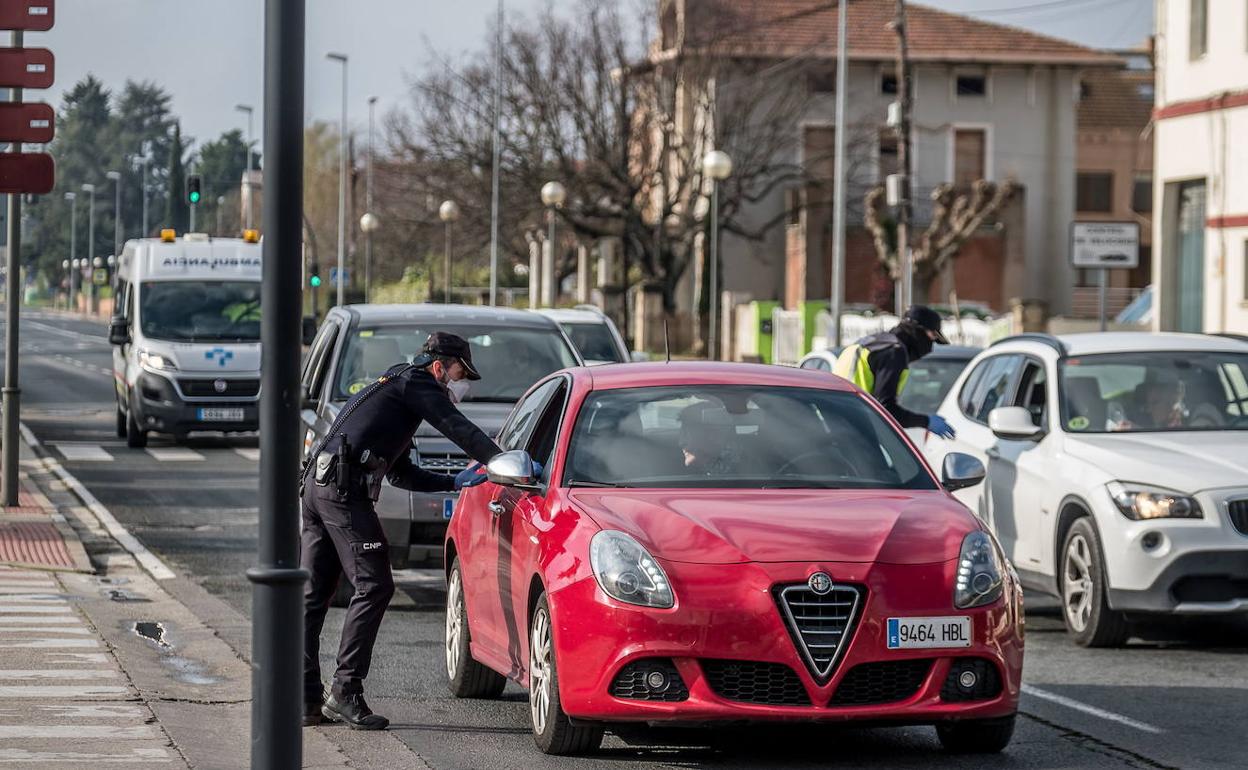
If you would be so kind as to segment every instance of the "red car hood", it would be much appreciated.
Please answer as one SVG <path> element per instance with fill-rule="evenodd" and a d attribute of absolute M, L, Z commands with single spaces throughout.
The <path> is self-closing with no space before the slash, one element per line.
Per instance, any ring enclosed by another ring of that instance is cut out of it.
<path fill-rule="evenodd" d="M 977 520 L 965 507 L 941 491 L 819 490 L 581 490 L 572 491 L 571 496 L 600 527 L 628 532 L 656 556 L 670 561 L 713 564 L 751 562 L 874 562 L 896 564 L 919 564 L 941 562 L 957 558 L 964 535 L 978 528 Z"/>

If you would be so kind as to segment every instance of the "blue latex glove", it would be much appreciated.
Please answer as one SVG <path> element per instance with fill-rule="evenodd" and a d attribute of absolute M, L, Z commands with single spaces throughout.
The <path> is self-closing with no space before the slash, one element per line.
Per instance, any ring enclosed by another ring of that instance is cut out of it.
<path fill-rule="evenodd" d="M 942 417 L 937 414 L 931 414 L 928 419 L 928 430 L 940 437 L 946 439 L 952 439 L 956 437 L 956 432 Z"/>
<path fill-rule="evenodd" d="M 474 463 L 455 476 L 454 487 L 456 492 L 466 488 L 476 486 L 488 480 L 488 475 L 483 470 L 479 463 Z"/>
<path fill-rule="evenodd" d="M 532 465 L 532 474 L 535 479 L 539 478 L 543 475 L 544 471 L 544 466 L 540 463 L 535 460 L 531 461 Z"/>

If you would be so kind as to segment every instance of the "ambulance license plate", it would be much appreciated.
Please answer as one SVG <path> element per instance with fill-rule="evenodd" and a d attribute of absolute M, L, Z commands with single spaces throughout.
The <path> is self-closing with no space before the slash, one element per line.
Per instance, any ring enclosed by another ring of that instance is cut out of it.
<path fill-rule="evenodd" d="M 923 617 L 889 618 L 887 622 L 887 649 L 946 648 L 956 648 L 969 647 L 971 643 L 971 622 L 968 616 L 944 616 L 940 617 Z"/>
<path fill-rule="evenodd" d="M 241 422 L 244 418 L 244 410 L 241 408 L 200 408 L 197 410 L 198 420 L 206 422 Z"/>

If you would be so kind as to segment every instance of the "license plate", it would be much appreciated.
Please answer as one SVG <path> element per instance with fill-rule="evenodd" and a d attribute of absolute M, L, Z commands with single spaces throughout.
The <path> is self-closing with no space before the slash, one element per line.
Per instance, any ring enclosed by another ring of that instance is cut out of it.
<path fill-rule="evenodd" d="M 443 518 L 447 520 L 451 519 L 453 514 L 456 498 L 448 497 L 443 499 Z"/>
<path fill-rule="evenodd" d="M 241 408 L 199 408 L 197 412 L 199 420 L 209 422 L 215 421 L 226 422 L 241 422 L 244 418 L 244 410 Z"/>
<path fill-rule="evenodd" d="M 887 649 L 946 648 L 970 647 L 971 642 L 971 622 L 969 617 L 964 616 L 958 617 L 932 617 L 889 618 L 887 622 Z"/>

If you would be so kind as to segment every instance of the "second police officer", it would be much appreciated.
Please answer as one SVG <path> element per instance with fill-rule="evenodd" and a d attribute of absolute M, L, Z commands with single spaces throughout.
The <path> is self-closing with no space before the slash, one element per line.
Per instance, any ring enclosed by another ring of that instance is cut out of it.
<path fill-rule="evenodd" d="M 305 593 L 304 725 L 318 724 L 322 717 L 359 729 L 378 730 L 388 726 L 388 719 L 372 712 L 363 698 L 363 682 L 368 674 L 377 632 L 394 590 L 387 543 L 374 507 L 383 478 L 401 489 L 429 492 L 457 490 L 486 480 L 476 464 L 455 477 L 429 472 L 410 462 L 411 437 L 423 422 L 429 423 L 481 465 L 500 452 L 498 446 L 453 405 L 467 394 L 469 381 L 479 379 L 468 342 L 455 334 L 435 331 L 412 363 L 396 365 L 349 400 L 305 468 L 302 491 L 301 565 L 312 574 Z M 326 700 L 320 673 L 319 641 L 328 606 L 342 576 L 356 588 L 347 609 L 331 692 Z"/>

